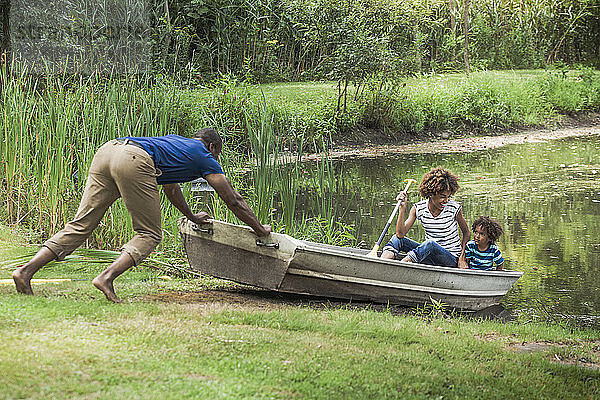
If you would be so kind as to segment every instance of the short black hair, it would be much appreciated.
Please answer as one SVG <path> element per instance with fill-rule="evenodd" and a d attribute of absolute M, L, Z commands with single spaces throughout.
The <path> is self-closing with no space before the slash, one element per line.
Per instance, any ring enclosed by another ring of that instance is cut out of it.
<path fill-rule="evenodd" d="M 477 227 L 481 227 L 483 231 L 485 231 L 487 235 L 492 242 L 496 242 L 503 232 L 503 230 L 499 222 L 487 216 L 480 216 L 472 223 L 472 229 L 474 232 Z"/>
<path fill-rule="evenodd" d="M 215 129 L 211 128 L 202 128 L 195 133 L 194 138 L 200 139 L 208 145 L 212 143 L 217 146 L 222 147 L 223 141 L 221 137 Z"/>

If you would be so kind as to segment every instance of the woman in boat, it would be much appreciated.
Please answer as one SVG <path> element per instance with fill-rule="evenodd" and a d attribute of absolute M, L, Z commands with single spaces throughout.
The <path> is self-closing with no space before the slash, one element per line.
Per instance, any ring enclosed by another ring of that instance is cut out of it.
<path fill-rule="evenodd" d="M 424 175 L 419 188 L 420 195 L 426 199 L 418 202 L 411 207 L 408 217 L 404 219 L 407 202 L 407 193 L 403 191 L 397 196 L 396 201 L 402 201 L 399 210 L 395 233 L 383 249 L 382 258 L 391 259 L 400 259 L 400 253 L 407 253 L 400 261 L 452 267 L 468 268 L 465 253 L 465 245 L 470 239 L 470 231 L 462 212 L 462 206 L 451 198 L 459 188 L 457 176 L 448 170 L 439 167 L 432 169 Z M 421 244 L 405 236 L 416 220 L 420 221 L 425 231 L 425 241 Z M 459 237 L 459 227 L 461 232 Z"/>

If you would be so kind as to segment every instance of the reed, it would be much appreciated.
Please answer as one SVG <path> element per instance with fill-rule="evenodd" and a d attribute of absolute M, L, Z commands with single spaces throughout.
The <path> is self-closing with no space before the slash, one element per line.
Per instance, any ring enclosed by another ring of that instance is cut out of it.
<path fill-rule="evenodd" d="M 301 177 L 301 162 L 304 143 L 302 136 L 297 145 L 297 150 L 295 155 L 289 154 L 283 155 L 279 162 L 284 163 L 277 168 L 277 188 L 281 204 L 283 229 L 292 235 L 297 228 L 295 223 L 297 198 Z"/>
<path fill-rule="evenodd" d="M 21 68 L 18 76 L 9 76 L 3 70 L 0 116 L 0 153 L 2 157 L 0 168 L 4 189 L 0 200 L 6 204 L 4 221 L 10 224 L 19 224 L 40 232 L 41 238 L 46 237 L 62 227 L 73 215 L 85 183 L 89 165 L 97 148 L 110 139 L 125 136 L 152 136 L 174 131 L 176 127 L 174 107 L 177 103 L 176 94 L 173 88 L 159 88 L 151 90 L 144 79 L 94 76 L 87 78 L 47 74 L 45 78 L 28 74 L 26 68 Z M 89 244 L 104 247 L 117 247 L 133 234 L 129 219 L 122 202 L 117 202 L 109 211 L 90 239 Z"/>
<path fill-rule="evenodd" d="M 277 141 L 278 131 L 277 121 L 273 110 L 262 97 L 258 103 L 256 108 L 248 108 L 245 115 L 249 141 L 252 154 L 255 164 L 252 169 L 257 209 L 255 211 L 261 221 L 271 221 L 274 202 L 273 194 L 275 187 L 279 149 L 279 146 Z"/>
<path fill-rule="evenodd" d="M 121 136 L 156 136 L 169 133 L 180 133 L 189 127 L 181 108 L 183 92 L 172 85 L 151 85 L 148 77 L 92 76 L 86 79 L 80 76 L 50 75 L 35 77 L 21 67 L 19 76 L 2 76 L 0 116 L 0 174 L 3 188 L 0 199 L 4 205 L 1 218 L 4 223 L 20 225 L 24 229 L 37 232 L 37 240 L 43 240 L 63 227 L 76 211 L 91 161 L 97 148 L 107 141 Z M 203 124 L 211 123 L 226 134 L 226 146 L 220 160 L 230 179 L 264 223 L 271 223 L 280 231 L 304 237 L 314 237 L 319 225 L 296 220 L 296 200 L 301 183 L 300 160 L 304 147 L 302 134 L 295 141 L 296 156 L 291 159 L 279 157 L 282 143 L 290 143 L 289 137 L 282 141 L 285 120 L 271 103 L 260 97 L 244 102 L 234 95 L 221 97 L 221 109 L 231 111 L 218 114 L 201 103 L 199 121 Z M 87 246 L 116 250 L 134 234 L 129 215 L 123 203 L 119 199 L 109 210 L 87 242 Z M 309 184 L 317 187 L 317 205 L 314 215 L 327 222 L 332 233 L 337 229 L 334 223 L 335 207 L 332 196 L 336 183 L 332 162 L 325 156 L 317 165 L 317 170 Z M 157 252 L 168 257 L 177 258 L 182 256 L 176 225 L 180 214 L 163 196 L 161 200 L 164 239 Z M 188 185 L 181 186 L 193 209 L 199 210 L 204 208 L 216 218 L 231 222 L 239 222 L 216 195 L 206 199 L 194 198 Z M 245 137 L 251 150 L 250 179 L 245 174 L 249 161 L 242 152 L 240 136 Z M 281 201 L 283 211 L 281 220 L 274 220 L 273 211 L 276 197 Z M 236 125 L 231 135 L 227 128 Z M 239 111 L 243 112 L 243 121 L 239 120 Z"/>
<path fill-rule="evenodd" d="M 328 150 L 331 146 L 323 138 L 319 147 L 315 141 L 314 146 L 315 150 L 319 155 L 316 160 L 316 172 L 312 177 L 312 186 L 316 188 L 318 194 L 316 198 L 317 210 L 319 218 L 329 221 L 331 225 L 335 218 L 334 194 L 336 190 L 337 181 L 335 175 L 333 161 L 328 154 Z M 324 149 L 319 152 L 318 149 Z"/>

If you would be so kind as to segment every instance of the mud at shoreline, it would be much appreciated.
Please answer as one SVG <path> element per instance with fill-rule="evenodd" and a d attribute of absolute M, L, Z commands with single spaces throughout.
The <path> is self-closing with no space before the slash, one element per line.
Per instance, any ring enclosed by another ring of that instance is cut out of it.
<path fill-rule="evenodd" d="M 375 144 L 371 143 L 334 146 L 332 150 L 328 152 L 327 157 L 333 159 L 351 157 L 363 157 L 372 158 L 391 154 L 458 153 L 473 152 L 492 149 L 514 144 L 545 142 L 573 137 L 583 137 L 600 135 L 600 114 L 595 114 L 580 126 L 572 126 L 578 122 L 573 122 L 554 129 L 535 129 L 497 135 L 476 136 L 453 139 L 434 138 L 430 140 L 404 144 Z M 314 160 L 322 158 L 322 154 L 307 154 L 302 160 Z"/>

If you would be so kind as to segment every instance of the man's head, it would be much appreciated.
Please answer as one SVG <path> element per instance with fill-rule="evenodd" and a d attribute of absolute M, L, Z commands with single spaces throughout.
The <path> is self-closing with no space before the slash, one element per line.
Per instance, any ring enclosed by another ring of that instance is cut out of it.
<path fill-rule="evenodd" d="M 448 193 L 449 196 L 454 195 L 459 188 L 458 181 L 458 177 L 448 170 L 440 167 L 432 169 L 424 175 L 421 183 L 419 189 L 420 194 L 425 198 L 429 198 L 434 195 L 444 193 Z"/>
<path fill-rule="evenodd" d="M 194 138 L 201 140 L 205 145 L 208 150 L 212 153 L 215 159 L 217 159 L 222 149 L 222 145 L 223 143 L 222 139 L 216 130 L 211 128 L 203 128 L 198 131 L 194 136 Z"/>

